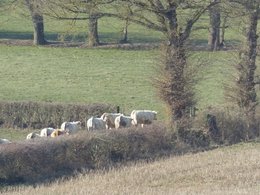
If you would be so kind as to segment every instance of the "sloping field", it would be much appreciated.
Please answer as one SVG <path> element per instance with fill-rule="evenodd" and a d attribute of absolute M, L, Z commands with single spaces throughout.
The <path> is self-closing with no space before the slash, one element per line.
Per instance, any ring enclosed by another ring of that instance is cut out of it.
<path fill-rule="evenodd" d="M 2 59 L 0 75 L 0 82 L 5 84 L 0 87 L 0 100 L 37 101 L 57 102 L 78 103 L 94 103 L 99 102 L 115 104 L 129 112 L 133 109 L 158 109 L 160 103 L 155 97 L 155 92 L 151 85 L 151 78 L 153 74 L 153 63 L 155 51 L 134 51 L 87 49 L 68 48 L 16 47 L 0 46 L 0 58 Z"/>
<path fill-rule="evenodd" d="M 4 194 L 61 194 L 130 194 L 192 194 L 245 194 L 256 195 L 260 193 L 260 143 L 249 143 L 245 144 L 240 144 L 232 146 L 195 154 L 189 154 L 181 156 L 169 158 L 150 163 L 139 163 L 106 172 L 102 171 L 95 173 L 89 173 L 85 175 L 80 175 L 75 178 L 68 180 L 54 182 L 49 185 L 40 185 L 35 187 L 29 186 L 22 186 L 10 187 Z"/>

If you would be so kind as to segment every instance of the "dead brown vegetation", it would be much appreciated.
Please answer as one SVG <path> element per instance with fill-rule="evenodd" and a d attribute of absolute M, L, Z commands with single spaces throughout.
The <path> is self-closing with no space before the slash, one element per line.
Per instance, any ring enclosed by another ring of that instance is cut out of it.
<path fill-rule="evenodd" d="M 104 169 L 128 162 L 140 160 L 152 160 L 165 155 L 181 153 L 192 150 L 191 146 L 177 141 L 175 134 L 161 125 L 154 125 L 143 128 L 131 128 L 118 131 L 114 130 L 97 132 L 81 132 L 74 136 L 61 136 L 57 138 L 49 139 L 42 139 L 1 145 L 0 150 L 0 182 L 12 184 L 15 183 L 35 183 L 45 181 L 50 181 L 51 179 L 72 174 L 83 169 L 88 170 Z"/>
<path fill-rule="evenodd" d="M 87 120 L 92 116 L 101 116 L 105 112 L 116 112 L 116 106 L 111 105 L 107 104 L 101 104 L 101 103 L 85 105 L 86 104 L 65 104 L 61 103 L 33 102 L 10 102 L 0 101 L 0 126 L 6 128 L 27 128 L 38 129 L 42 128 L 47 127 L 59 128 L 63 121 L 82 121 L 82 127 L 84 128 Z"/>

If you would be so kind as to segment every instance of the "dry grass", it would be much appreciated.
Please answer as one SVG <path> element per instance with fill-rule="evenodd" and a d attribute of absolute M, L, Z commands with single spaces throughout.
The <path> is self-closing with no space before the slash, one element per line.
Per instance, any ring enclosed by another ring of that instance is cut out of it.
<path fill-rule="evenodd" d="M 134 165 L 125 166 L 118 169 L 111 170 L 106 172 L 102 171 L 79 175 L 75 178 L 64 181 L 59 181 L 46 185 L 42 185 L 34 187 L 30 186 L 19 186 L 10 188 L 3 194 L 62 194 L 150 194 L 240 194 L 248 194 L 252 195 L 260 193 L 260 143 L 249 143 L 247 144 L 240 144 L 233 146 L 195 154 L 189 154 L 177 157 L 173 157 L 151 163 L 138 163 Z"/>

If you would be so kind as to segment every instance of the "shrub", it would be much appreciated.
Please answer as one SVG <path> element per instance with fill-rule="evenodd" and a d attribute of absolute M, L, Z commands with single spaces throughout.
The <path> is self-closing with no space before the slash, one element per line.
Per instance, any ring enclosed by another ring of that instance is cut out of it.
<path fill-rule="evenodd" d="M 169 154 L 178 153 L 188 146 L 177 144 L 174 135 L 164 127 L 160 125 L 151 125 L 142 129 L 133 127 L 128 129 L 93 132 L 80 132 L 76 135 L 62 136 L 55 138 L 46 138 L 8 144 L 0 146 L 0 182 L 10 183 L 23 182 L 33 183 L 43 181 L 48 181 L 53 178 L 72 174 L 76 171 L 106 168 L 129 161 L 133 161 L 141 159 L 145 159 L 149 160 Z"/>
<path fill-rule="evenodd" d="M 38 129 L 42 128 L 47 127 L 59 128 L 63 121 L 75 121 L 79 120 L 82 122 L 82 126 L 85 127 L 87 119 L 93 116 L 99 116 L 105 112 L 116 112 L 116 106 L 111 105 L 107 104 L 92 104 L 88 105 L 82 104 L 69 104 L 55 103 L 33 102 L 6 102 L 0 101 L 0 123 L 1 127 L 10 128 L 27 128 Z"/>
<path fill-rule="evenodd" d="M 212 107 L 206 110 L 205 110 L 198 115 L 193 124 L 194 127 L 199 128 L 206 128 L 207 124 L 207 116 L 208 114 L 212 115 L 216 117 L 217 126 L 221 134 L 216 137 L 215 137 L 211 135 L 211 140 L 218 141 L 218 143 L 233 144 L 243 141 L 247 140 L 247 138 L 248 124 L 246 119 L 238 109 L 232 108 L 227 108 L 223 109 L 213 108 Z M 255 136 L 259 136 L 259 125 L 260 117 L 258 113 L 256 113 L 256 121 L 255 128 L 250 130 L 249 134 L 249 138 L 254 138 Z"/>
<path fill-rule="evenodd" d="M 184 142 L 190 145 L 191 147 L 196 148 L 200 147 L 204 148 L 205 147 L 209 147 L 210 143 L 210 138 L 209 134 L 202 129 L 181 129 L 183 130 L 179 130 L 178 133 L 179 138 Z"/>

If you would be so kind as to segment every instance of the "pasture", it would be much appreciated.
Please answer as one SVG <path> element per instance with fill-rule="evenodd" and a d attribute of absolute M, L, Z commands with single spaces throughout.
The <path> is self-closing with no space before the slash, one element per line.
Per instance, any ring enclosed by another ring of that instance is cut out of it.
<path fill-rule="evenodd" d="M 134 109 L 149 109 L 158 111 L 159 122 L 166 123 L 169 118 L 164 104 L 158 97 L 151 81 L 157 75 L 156 66 L 160 57 L 159 49 L 147 49 L 147 50 L 99 48 L 90 49 L 82 47 L 21 46 L 19 40 L 27 41 L 32 38 L 32 26 L 28 13 L 24 14 L 24 10 L 13 10 L 9 12 L 0 12 L 0 41 L 17 40 L 17 45 L 11 45 L 0 44 L 0 100 L 9 101 L 27 101 L 73 103 L 107 103 L 120 106 L 121 112 L 128 114 Z M 196 154 L 189 154 L 162 159 L 150 163 L 140 162 L 108 171 L 101 171 L 85 174 L 80 174 L 74 178 L 60 180 L 48 185 L 30 186 L 16 186 L 5 188 L 4 194 L 133 194 L 259 194 L 259 143 L 247 143 Z M 198 75 L 194 75 L 198 81 L 195 85 L 198 113 L 209 107 L 225 108 L 229 104 L 224 97 L 224 86 L 230 83 L 233 76 L 233 65 L 237 63 L 237 50 L 232 50 L 213 52 L 209 52 L 204 49 L 207 43 L 207 29 L 193 31 L 190 41 L 191 45 L 200 44 L 200 47 L 192 48 L 188 60 L 194 70 L 199 70 Z M 80 45 L 85 41 L 87 28 L 87 21 L 73 23 L 69 21 L 56 21 L 46 17 L 46 39 L 52 41 L 74 41 Z M 123 23 L 113 19 L 100 19 L 100 40 L 104 43 L 116 43 L 120 40 Z M 145 29 L 142 27 L 131 24 L 129 28 L 129 41 L 135 43 L 157 43 L 163 38 L 160 33 Z M 24 140 L 30 129 L 0 129 L 0 138 L 6 138 L 12 141 Z M 229 23 L 230 27 L 226 32 L 226 42 L 231 48 L 241 40 L 237 23 Z M 208 19 L 206 15 L 200 21 L 200 25 L 207 25 Z"/>
<path fill-rule="evenodd" d="M 210 151 L 203 152 L 195 154 L 189 154 L 162 159 L 150 163 L 142 162 L 106 171 L 91 172 L 86 174 L 80 174 L 74 178 L 66 179 L 61 179 L 50 184 L 40 185 L 34 187 L 30 186 L 22 185 L 6 188 L 3 194 L 21 194 L 61 194 L 131 194 L 170 194 L 198 194 L 202 195 L 213 194 L 227 194 L 231 195 L 244 194 L 248 194 L 255 195 L 260 193 L 260 188 L 259 184 L 260 176 L 260 167 L 259 163 L 260 157 L 260 144 L 258 143 L 237 144 L 229 147 L 225 147 Z"/>
<path fill-rule="evenodd" d="M 161 121 L 167 121 L 167 114 L 164 103 L 159 99 L 156 93 L 156 89 L 152 85 L 152 79 L 156 74 L 156 65 L 159 54 L 158 49 L 150 50 L 129 50 L 107 49 L 65 48 L 13 46 L 0 45 L 0 57 L 2 62 L 0 65 L 0 82 L 5 84 L 0 85 L 0 99 L 6 101 L 36 101 L 49 102 L 72 103 L 108 103 L 120 106 L 121 112 L 128 114 L 134 109 L 149 109 L 158 111 L 158 119 Z M 202 110 L 210 106 L 222 107 L 228 104 L 225 100 L 223 87 L 227 82 L 231 75 L 232 65 L 234 57 L 234 51 L 211 53 L 204 51 L 192 52 L 189 59 L 195 68 L 200 70 L 198 77 L 199 81 L 196 85 L 196 95 L 198 103 L 197 107 Z M 11 138 L 9 135 L 0 131 L 2 138 L 6 135 Z M 198 67 L 202 60 L 204 64 L 200 67 Z"/>
<path fill-rule="evenodd" d="M 130 51 L 97 49 L 59 48 L 29 47 L 19 47 L 1 46 L 0 49 L 2 62 L 1 65 L 1 82 L 5 83 L 0 90 L 2 100 L 24 100 L 71 103 L 92 103 L 96 102 L 111 103 L 118 105 L 128 112 L 134 108 L 144 108 L 150 106 L 154 109 L 158 109 L 160 104 L 155 97 L 155 92 L 150 83 L 150 80 L 153 74 L 153 62 L 156 51 Z"/>

